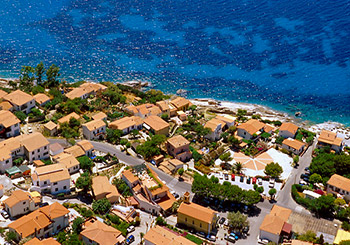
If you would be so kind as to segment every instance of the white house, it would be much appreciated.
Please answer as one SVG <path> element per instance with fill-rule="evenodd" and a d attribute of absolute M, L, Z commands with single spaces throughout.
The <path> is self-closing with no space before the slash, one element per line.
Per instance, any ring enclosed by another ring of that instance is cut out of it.
<path fill-rule="evenodd" d="M 72 154 L 63 152 L 55 156 L 55 158 L 53 158 L 56 163 L 63 164 L 66 168 L 68 170 L 69 174 L 73 174 L 79 171 L 80 167 L 80 163 L 79 162 Z"/>
<path fill-rule="evenodd" d="M 252 119 L 248 121 L 239 125 L 237 128 L 237 135 L 243 138 L 244 139 L 249 140 L 254 138 L 259 135 L 263 132 L 266 125 L 263 123 L 255 119 Z"/>
<path fill-rule="evenodd" d="M 104 139 L 106 131 L 106 123 L 102 120 L 93 120 L 82 125 L 83 130 L 83 134 L 86 139 L 91 140 L 100 139 Z"/>
<path fill-rule="evenodd" d="M 49 158 L 49 142 L 41 133 L 37 132 L 27 135 L 22 135 L 15 137 L 18 138 L 23 148 L 24 152 L 24 154 L 27 158 L 29 162 L 32 162 L 33 160 L 37 160 Z"/>
<path fill-rule="evenodd" d="M 51 156 L 54 156 L 59 154 L 63 152 L 64 151 L 64 147 L 61 144 L 57 143 L 52 143 L 54 144 L 50 144 L 49 148 L 49 152 Z"/>
<path fill-rule="evenodd" d="M 347 178 L 340 175 L 334 174 L 333 174 L 327 183 L 327 187 L 326 189 L 327 193 L 332 193 L 338 195 L 338 194 L 343 196 L 346 201 L 349 202 L 350 200 L 350 179 Z"/>
<path fill-rule="evenodd" d="M 21 190 L 16 190 L 11 193 L 11 196 L 4 200 L 3 203 L 5 205 L 5 209 L 9 214 L 12 217 L 17 217 L 15 216 L 26 214 L 26 213 L 31 212 L 39 208 L 39 203 L 41 202 L 41 198 L 36 198 L 32 196 L 29 192 L 25 192 Z"/>
<path fill-rule="evenodd" d="M 20 121 L 12 112 L 5 110 L 1 110 L 0 113 L 0 137 L 3 136 L 1 137 L 7 138 L 16 136 L 20 134 Z"/>
<path fill-rule="evenodd" d="M 289 138 L 288 139 L 284 139 L 282 143 L 282 148 L 287 150 L 297 155 L 298 155 L 303 152 L 306 144 L 305 143 L 295 139 Z"/>
<path fill-rule="evenodd" d="M 207 128 L 209 128 L 211 131 L 208 135 L 204 136 L 208 139 L 212 141 L 215 141 L 220 139 L 222 132 L 223 128 L 225 127 L 226 123 L 218 119 L 214 118 L 213 118 L 206 123 L 204 127 Z"/>
<path fill-rule="evenodd" d="M 34 97 L 20 90 L 16 90 L 8 94 L 3 97 L 4 100 L 10 102 L 13 106 L 14 110 L 19 111 L 21 111 L 27 114 L 31 112 L 31 109 L 35 107 L 35 102 Z"/>
<path fill-rule="evenodd" d="M 33 97 L 38 105 L 41 106 L 43 106 L 49 102 L 50 102 L 50 98 L 45 94 L 43 93 L 39 93 L 33 96 Z"/>
<path fill-rule="evenodd" d="M 31 177 L 32 181 L 32 185 L 31 190 L 37 191 L 41 193 L 49 193 L 54 194 L 65 193 L 70 191 L 70 182 L 71 180 L 70 175 L 65 165 L 61 164 L 52 164 L 36 168 Z"/>
<path fill-rule="evenodd" d="M 130 117 L 125 117 L 118 120 L 114 121 L 109 124 L 109 128 L 113 129 L 117 129 L 123 131 L 123 134 L 127 134 L 131 132 L 133 130 L 141 130 L 143 126 L 143 119 L 137 116 L 132 116 Z"/>
<path fill-rule="evenodd" d="M 320 148 L 327 146 L 328 146 L 333 150 L 338 153 L 342 151 L 343 145 L 343 139 L 339 137 L 337 137 L 337 133 L 325 130 L 322 130 L 318 138 L 318 140 L 317 147 Z"/>
<path fill-rule="evenodd" d="M 279 136 L 285 138 L 294 138 L 296 134 L 299 127 L 296 125 L 292 123 L 286 122 L 288 123 L 283 123 L 279 129 Z"/>
<path fill-rule="evenodd" d="M 83 140 L 76 143 L 76 145 L 77 145 L 84 151 L 86 156 L 90 157 L 94 155 L 94 146 L 87 140 Z"/>

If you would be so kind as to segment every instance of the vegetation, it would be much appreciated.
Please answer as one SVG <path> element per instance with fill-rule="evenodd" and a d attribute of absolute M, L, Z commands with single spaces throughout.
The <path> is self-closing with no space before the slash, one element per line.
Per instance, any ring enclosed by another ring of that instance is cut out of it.
<path fill-rule="evenodd" d="M 109 210 L 111 207 L 111 205 L 108 199 L 104 198 L 99 200 L 94 200 L 92 204 L 92 208 L 94 212 L 100 214 L 104 214 L 109 211 Z"/>
<path fill-rule="evenodd" d="M 15 111 L 14 114 L 19 120 L 23 123 L 27 117 L 27 116 L 24 112 L 20 111 Z"/>
<path fill-rule="evenodd" d="M 184 237 L 191 241 L 195 243 L 200 245 L 201 244 L 204 242 L 199 238 L 191 234 L 188 234 Z"/>
<path fill-rule="evenodd" d="M 277 163 L 272 162 L 268 164 L 265 167 L 264 173 L 268 176 L 272 177 L 273 178 L 279 178 L 283 171 L 282 167 Z"/>
<path fill-rule="evenodd" d="M 274 188 L 273 188 L 268 191 L 270 192 L 268 192 L 271 197 L 271 199 L 273 199 L 275 195 L 277 192 L 278 191 Z"/>
<path fill-rule="evenodd" d="M 7 231 L 9 232 L 6 232 L 5 236 L 5 240 L 10 243 L 16 243 L 17 239 L 16 233 L 12 231 Z"/>
<path fill-rule="evenodd" d="M 313 159 L 310 166 L 310 170 L 312 174 L 315 173 L 319 174 L 323 179 L 324 182 L 327 182 L 330 177 L 334 174 L 338 174 L 346 177 L 350 177 L 350 156 L 348 155 L 337 155 L 329 153 L 322 153 L 313 158 Z"/>
<path fill-rule="evenodd" d="M 156 218 L 156 225 L 164 226 L 168 224 L 167 223 L 165 219 L 163 217 L 159 216 Z"/>
<path fill-rule="evenodd" d="M 249 226 L 248 216 L 243 214 L 238 211 L 236 212 L 229 212 L 227 217 L 229 226 L 234 230 L 237 231 L 242 231 L 245 227 Z"/>
<path fill-rule="evenodd" d="M 78 160 L 80 164 L 80 168 L 84 170 L 89 171 L 91 174 L 92 172 L 92 168 L 94 165 L 93 161 L 88 157 L 86 156 L 80 156 L 82 157 L 78 157 L 77 160 Z"/>
<path fill-rule="evenodd" d="M 129 187 L 125 182 L 125 181 L 120 178 L 114 178 L 113 180 L 113 184 L 115 185 L 118 190 L 118 191 L 123 197 L 127 197 L 132 196 L 132 193 Z"/>
<path fill-rule="evenodd" d="M 73 222 L 72 227 L 73 232 L 79 234 L 82 230 L 82 226 L 84 222 L 84 219 L 80 217 L 76 217 L 78 218 L 75 218 Z"/>
<path fill-rule="evenodd" d="M 147 160 L 151 159 L 152 157 L 160 154 L 161 152 L 159 146 L 163 143 L 165 142 L 166 138 L 164 135 L 154 135 L 148 140 L 144 143 L 138 146 L 137 145 L 136 152 L 140 154 Z"/>
<path fill-rule="evenodd" d="M 119 144 L 120 142 L 121 137 L 123 134 L 124 133 L 120 130 L 116 129 L 111 129 L 107 128 L 106 131 L 106 138 L 107 142 L 114 144 Z"/>
<path fill-rule="evenodd" d="M 86 194 L 91 188 L 92 181 L 91 178 L 90 174 L 88 172 L 84 172 L 80 177 L 78 177 L 75 184 L 78 189 L 83 189 L 83 190 Z"/>
<path fill-rule="evenodd" d="M 315 243 L 319 244 L 323 244 L 324 242 L 323 235 L 321 234 L 322 235 L 318 238 L 317 238 L 315 233 L 311 231 L 306 231 L 305 233 L 297 236 L 297 239 L 303 241 L 311 242 L 317 244 Z"/>
<path fill-rule="evenodd" d="M 74 118 L 70 118 L 69 122 L 67 124 L 67 122 L 60 124 L 60 133 L 63 137 L 67 139 L 72 138 L 76 138 L 80 136 L 79 127 L 80 129 L 80 121 Z"/>

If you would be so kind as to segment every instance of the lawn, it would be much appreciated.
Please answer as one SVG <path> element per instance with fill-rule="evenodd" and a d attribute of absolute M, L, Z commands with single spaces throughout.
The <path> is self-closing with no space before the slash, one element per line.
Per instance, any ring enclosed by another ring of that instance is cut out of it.
<path fill-rule="evenodd" d="M 184 237 L 191 241 L 195 243 L 200 245 L 201 244 L 204 242 L 199 238 L 193 235 L 189 234 L 188 234 Z"/>

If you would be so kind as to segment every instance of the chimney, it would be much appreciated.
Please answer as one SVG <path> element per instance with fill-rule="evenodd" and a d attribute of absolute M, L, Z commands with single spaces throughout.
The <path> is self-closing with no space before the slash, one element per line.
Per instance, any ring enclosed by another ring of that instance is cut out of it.
<path fill-rule="evenodd" d="M 190 204 L 190 193 L 186 191 L 184 194 L 184 203 L 189 204 Z"/>

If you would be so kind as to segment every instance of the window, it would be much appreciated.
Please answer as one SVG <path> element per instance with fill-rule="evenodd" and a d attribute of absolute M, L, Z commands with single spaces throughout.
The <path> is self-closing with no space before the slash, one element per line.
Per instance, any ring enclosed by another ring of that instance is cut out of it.
<path fill-rule="evenodd" d="M 192 222 L 193 226 L 194 224 L 194 219 Z"/>
<path fill-rule="evenodd" d="M 45 146 L 44 148 L 46 151 L 47 147 L 47 146 Z"/>
<path fill-rule="evenodd" d="M 63 185 L 63 189 L 66 189 L 68 187 L 64 186 Z"/>
<path fill-rule="evenodd" d="M 58 188 L 55 188 L 55 191 L 58 191 Z"/>
<path fill-rule="evenodd" d="M 187 218 L 185 216 L 185 222 L 187 222 Z"/>
<path fill-rule="evenodd" d="M 57 182 L 54 182 L 53 185 L 57 185 Z"/>
<path fill-rule="evenodd" d="M 44 185 L 48 184 L 47 183 L 47 181 L 44 181 Z"/>
<path fill-rule="evenodd" d="M 37 152 L 40 152 L 40 149 L 38 149 Z"/>
<path fill-rule="evenodd" d="M 36 153 L 34 152 L 33 150 L 32 154 Z"/>
<path fill-rule="evenodd" d="M 25 203 L 27 202 L 23 202 L 23 205 L 27 204 Z"/>
<path fill-rule="evenodd" d="M 202 227 L 202 223 L 200 223 L 200 229 Z"/>
<path fill-rule="evenodd" d="M 9 163 L 9 160 L 6 160 L 6 164 Z"/>

